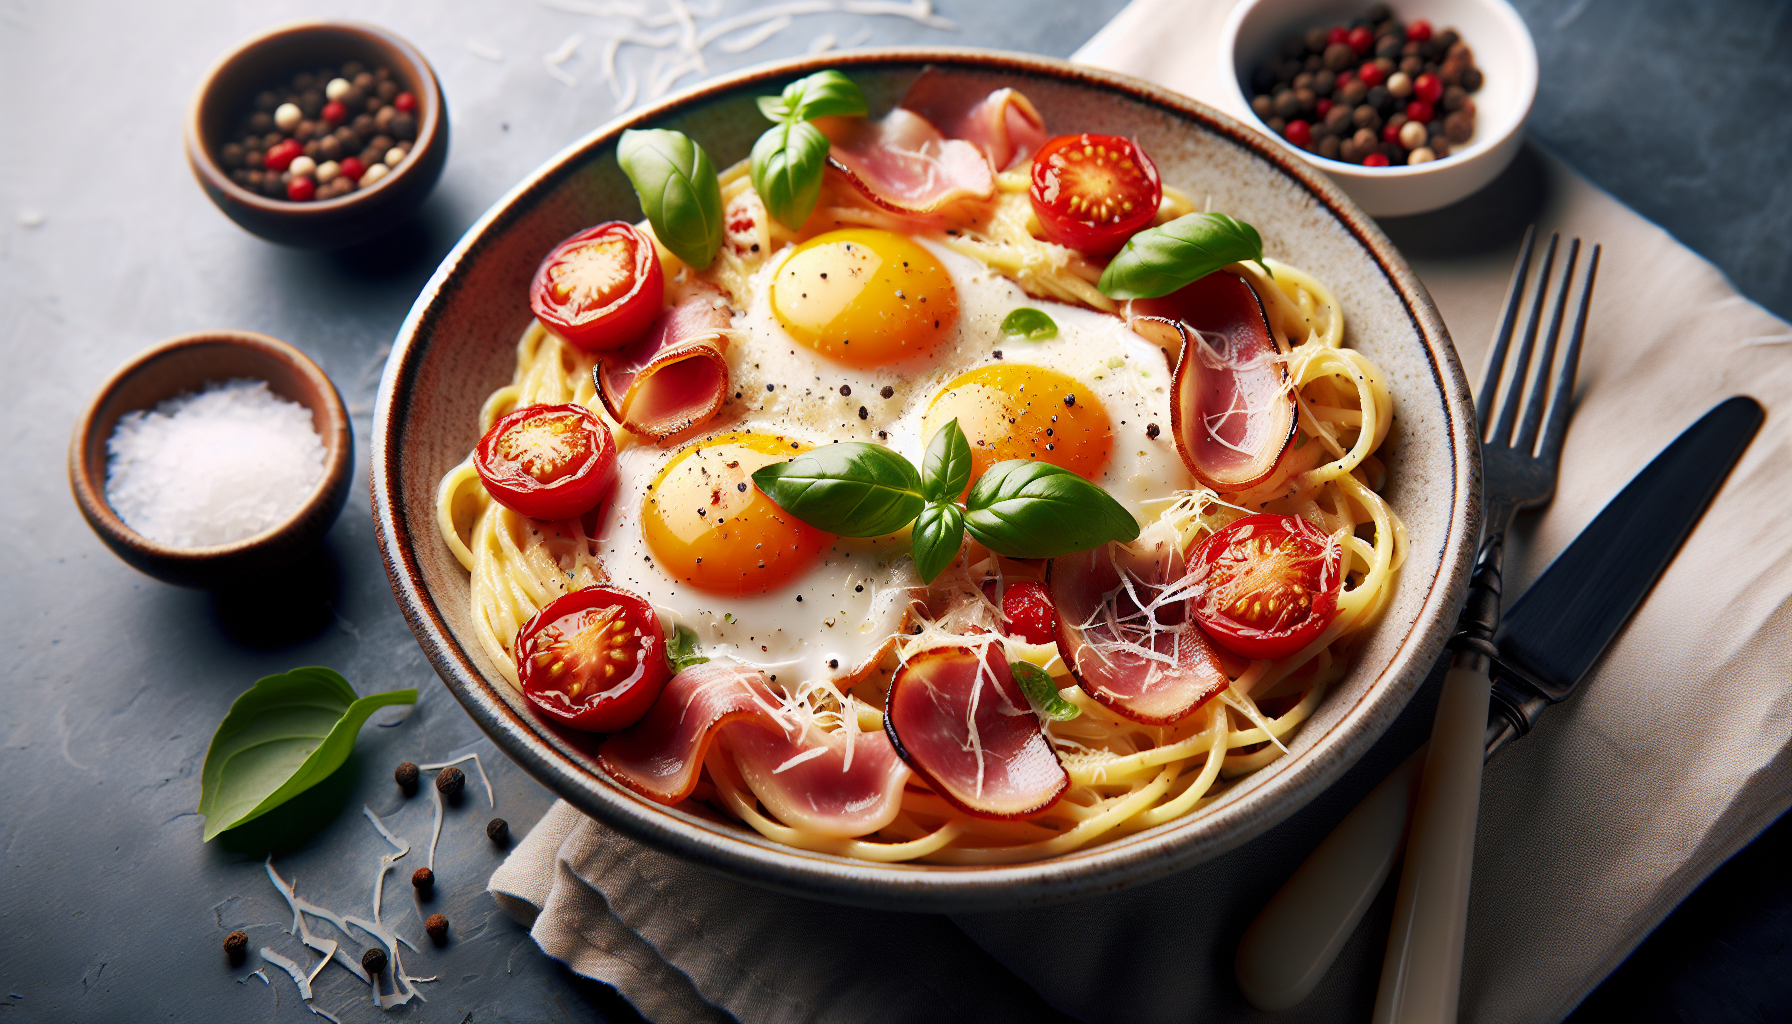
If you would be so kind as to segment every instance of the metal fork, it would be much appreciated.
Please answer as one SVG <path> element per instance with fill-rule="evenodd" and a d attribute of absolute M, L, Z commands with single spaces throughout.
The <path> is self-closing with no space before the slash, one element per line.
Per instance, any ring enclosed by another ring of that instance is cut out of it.
<path fill-rule="evenodd" d="M 1515 349 L 1512 344 L 1532 259 L 1534 227 L 1527 231 L 1476 405 L 1482 427 L 1484 533 L 1466 607 L 1451 645 L 1456 652 L 1444 683 L 1413 818 L 1374 1015 L 1377 1024 L 1456 1021 L 1458 1010 L 1462 955 L 1490 691 L 1489 669 L 1500 612 L 1504 538 L 1517 511 L 1544 505 L 1553 497 L 1600 248 L 1593 247 L 1573 328 L 1558 367 L 1557 350 L 1580 247 L 1579 239 L 1570 241 L 1541 351 L 1535 347 L 1558 247 L 1558 235 L 1552 234 L 1544 254 L 1525 325 Z"/>
<path fill-rule="evenodd" d="M 1446 731 L 1450 781 L 1434 782 L 1430 800 L 1447 805 L 1431 814 L 1430 829 L 1452 837 L 1418 870 L 1410 854 L 1376 1012 L 1376 1020 L 1455 1020 L 1464 919 L 1488 705 L 1487 661 L 1499 620 L 1504 536 L 1518 510 L 1544 504 L 1552 497 L 1599 253 L 1596 245 L 1589 259 L 1570 337 L 1557 366 L 1559 342 L 1580 245 L 1571 240 L 1540 354 L 1536 347 L 1559 242 L 1552 235 L 1533 291 L 1529 284 L 1535 229 L 1527 231 L 1511 281 L 1476 405 L 1483 438 L 1485 530 L 1470 594 L 1452 645 L 1456 652 L 1431 745 L 1414 754 L 1353 809 L 1265 906 L 1240 940 L 1235 972 L 1242 991 L 1253 1004 L 1268 1011 L 1292 1007 L 1308 994 L 1329 968 L 1400 858 L 1417 778 L 1444 778 L 1444 760 L 1434 771 L 1427 759 Z M 1517 333 L 1528 293 L 1532 298 L 1521 336 Z"/>

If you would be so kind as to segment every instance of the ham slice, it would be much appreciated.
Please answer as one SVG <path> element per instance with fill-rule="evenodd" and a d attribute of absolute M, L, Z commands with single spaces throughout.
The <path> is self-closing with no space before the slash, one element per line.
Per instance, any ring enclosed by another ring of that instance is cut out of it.
<path fill-rule="evenodd" d="M 860 118 L 823 118 L 815 122 L 830 138 L 829 171 L 843 176 L 873 204 L 905 217 L 926 217 L 963 198 L 988 199 L 994 194 L 994 178 L 988 161 L 978 147 L 967 141 L 946 138 L 926 118 L 899 106 L 879 121 Z"/>
<path fill-rule="evenodd" d="M 1175 373 L 1171 403 L 1172 431 L 1179 452 L 1194 476 L 1219 493 L 1239 493 L 1269 478 L 1295 434 L 1298 412 L 1287 386 L 1287 374 L 1261 302 L 1251 285 L 1237 274 L 1217 271 L 1161 298 L 1137 300 L 1131 305 L 1135 316 L 1165 320 L 1184 337 Z"/>
<path fill-rule="evenodd" d="M 685 668 L 669 681 L 645 716 L 633 726 L 606 739 L 598 749 L 598 763 L 617 780 L 648 799 L 669 805 L 687 798 L 698 783 L 702 761 L 720 725 L 751 716 L 778 720 L 782 704 L 760 672 L 727 662 L 713 661 Z"/>
<path fill-rule="evenodd" d="M 1041 115 L 1025 96 L 1011 88 L 1000 88 L 984 96 L 963 88 L 962 80 L 930 67 L 922 72 L 899 105 L 920 115 L 949 138 L 963 140 L 975 146 L 997 171 L 1004 171 L 1030 158 L 1048 139 Z"/>
<path fill-rule="evenodd" d="M 1166 725 L 1187 717 L 1229 684 L 1210 640 L 1190 614 L 1185 560 L 1171 538 L 1143 539 L 1131 546 L 1115 543 L 1053 559 L 1048 566 L 1047 586 L 1058 613 L 1058 647 L 1060 656 L 1088 695 L 1127 718 L 1153 725 Z"/>
<path fill-rule="evenodd" d="M 626 347 L 602 355 L 594 370 L 594 379 L 606 409 L 615 420 L 632 431 L 660 441 L 709 420 L 721 408 L 729 386 L 729 369 L 724 355 L 731 314 L 719 291 L 708 289 L 663 311 L 651 330 L 638 341 Z"/>
<path fill-rule="evenodd" d="M 1068 788 L 1069 779 L 1024 695 L 1012 678 L 1000 642 L 990 642 L 981 654 L 969 647 L 934 648 L 912 656 L 894 675 L 887 698 L 885 725 L 899 755 L 945 800 L 974 816 L 997 819 L 1016 818 L 1044 811 Z"/>

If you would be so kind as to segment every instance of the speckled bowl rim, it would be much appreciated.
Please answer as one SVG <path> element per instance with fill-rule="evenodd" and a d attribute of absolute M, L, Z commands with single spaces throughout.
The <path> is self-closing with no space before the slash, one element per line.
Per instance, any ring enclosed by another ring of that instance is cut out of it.
<path fill-rule="evenodd" d="M 922 912 L 1011 909 L 1086 897 L 1158 879 L 1233 849 L 1288 817 L 1338 779 L 1378 739 L 1423 681 L 1449 638 L 1465 590 L 1481 519 L 1479 448 L 1472 398 L 1444 324 L 1423 285 L 1375 223 L 1323 174 L 1240 122 L 1204 104 L 1136 79 L 1049 58 L 972 48 L 904 47 L 826 54 L 760 65 L 696 87 L 593 131 L 551 159 L 502 198 L 468 230 L 422 291 L 397 336 L 376 397 L 370 484 L 379 545 L 399 605 L 431 663 L 471 716 L 502 750 L 553 791 L 587 814 L 635 839 L 727 876 L 789 894 L 861 906 Z M 425 353 L 418 337 L 437 314 L 436 302 L 495 235 L 584 161 L 587 153 L 627 128 L 644 127 L 749 84 L 781 82 L 819 68 L 931 64 L 1034 75 L 1116 94 L 1191 122 L 1246 149 L 1289 178 L 1333 216 L 1372 258 L 1402 302 L 1426 352 L 1434 384 L 1440 394 L 1450 469 L 1447 528 L 1438 571 L 1408 632 L 1376 680 L 1301 757 L 1249 798 L 1175 825 L 1043 861 L 1002 866 L 887 865 L 819 854 L 733 836 L 689 815 L 643 801 L 612 782 L 594 777 L 537 735 L 536 726 L 491 693 L 473 658 L 454 641 L 441 609 L 427 590 L 412 545 L 440 542 L 433 529 L 420 539 L 407 534 L 400 514 L 403 447 L 394 432 L 409 404 L 407 384 L 415 379 Z"/>

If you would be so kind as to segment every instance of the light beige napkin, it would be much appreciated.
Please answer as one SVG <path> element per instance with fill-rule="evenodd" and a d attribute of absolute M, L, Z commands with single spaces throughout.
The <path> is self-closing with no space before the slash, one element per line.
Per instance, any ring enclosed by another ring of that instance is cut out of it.
<path fill-rule="evenodd" d="M 1506 594 L 1515 598 L 1639 468 L 1709 407 L 1731 394 L 1751 394 L 1770 410 L 1766 425 L 1682 552 L 1576 697 L 1546 714 L 1534 733 L 1490 763 L 1483 793 L 1463 989 L 1466 1021 L 1536 1021 L 1562 1018 L 1711 870 L 1792 805 L 1792 460 L 1792 327 L 1740 296 L 1710 264 L 1552 158 L 1531 148 L 1488 192 L 1450 212 L 1385 224 L 1433 295 L 1474 378 L 1493 327 L 1521 230 L 1527 222 L 1605 245 L 1557 497 L 1545 514 L 1519 526 L 1509 558 Z M 1385 898 L 1311 998 L 1283 1015 L 1259 1014 L 1241 1001 L 1229 971 L 1236 937 L 1290 869 L 1405 750 L 1379 749 L 1335 788 L 1280 827 L 1223 857 L 1160 883 L 1062 907 L 954 918 L 869 912 L 800 901 L 729 881 L 640 847 L 558 803 L 490 880 L 494 895 L 556 959 L 616 987 L 650 1019 L 829 1021 L 1038 1019 L 1036 996 L 991 973 L 966 934 L 1059 1009 L 1089 1021 L 1220 1019 L 1335 1020 L 1368 1015 L 1385 940 Z M 1233 0 L 1136 0 L 1076 57 L 1213 101 L 1213 42 Z"/>

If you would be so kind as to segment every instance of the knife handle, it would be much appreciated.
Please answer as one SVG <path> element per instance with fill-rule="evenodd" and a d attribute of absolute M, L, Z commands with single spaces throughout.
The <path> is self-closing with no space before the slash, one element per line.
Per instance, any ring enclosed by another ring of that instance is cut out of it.
<path fill-rule="evenodd" d="M 1235 977 L 1246 998 L 1258 1008 L 1272 1011 L 1290 1008 L 1307 996 L 1325 974 L 1375 898 L 1402 853 L 1409 816 L 1428 748 L 1420 748 L 1364 798 L 1308 857 L 1257 916 L 1240 941 L 1235 960 Z"/>
<path fill-rule="evenodd" d="M 1462 958 L 1484 753 L 1490 690 L 1486 656 L 1464 651 L 1446 675 L 1417 798 L 1373 1019 L 1378 1024 L 1452 1024 L 1458 1017 Z"/>

